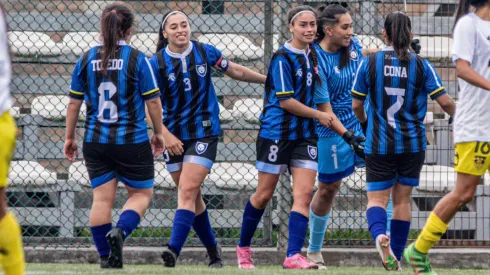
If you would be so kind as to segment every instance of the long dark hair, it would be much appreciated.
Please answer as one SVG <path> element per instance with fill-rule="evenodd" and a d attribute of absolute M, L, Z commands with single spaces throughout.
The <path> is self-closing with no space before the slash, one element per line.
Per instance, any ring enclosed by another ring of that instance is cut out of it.
<path fill-rule="evenodd" d="M 453 31 L 458 21 L 462 16 L 467 14 L 469 11 L 470 6 L 472 6 L 476 8 L 479 8 L 483 6 L 488 2 L 490 2 L 489 0 L 460 0 L 459 3 L 455 18 L 455 22 L 453 27 Z"/>
<path fill-rule="evenodd" d="M 162 49 L 166 47 L 168 44 L 168 39 L 164 37 L 163 32 L 165 30 L 166 22 L 163 25 L 163 20 L 171 13 L 175 11 L 169 11 L 163 15 L 162 22 L 160 22 L 160 25 L 158 33 L 159 33 L 159 38 L 157 44 L 156 52 L 158 52 Z M 182 11 L 178 11 L 184 14 L 188 18 L 186 14 Z M 191 23 L 189 22 L 188 22 L 189 24 Z M 176 14 L 178 14 L 177 12 Z"/>
<path fill-rule="evenodd" d="M 324 28 L 328 25 L 334 27 L 339 21 L 339 15 L 342 15 L 348 13 L 348 10 L 337 4 L 332 5 L 324 5 L 317 8 L 318 15 L 317 22 L 318 22 L 317 39 L 318 42 L 322 40 L 325 36 Z M 350 60 L 350 56 L 349 47 L 340 47 L 340 60 L 339 69 L 341 69 L 348 65 Z"/>
<path fill-rule="evenodd" d="M 294 16 L 298 13 L 304 11 L 310 11 L 314 13 L 316 18 L 317 14 L 313 8 L 309 6 L 303 5 L 304 6 L 299 6 L 294 8 L 290 10 L 289 11 L 287 15 L 287 23 L 291 22 L 291 23 L 294 27 L 294 20 L 292 23 L 291 21 Z M 321 79 L 318 73 L 318 58 L 317 53 L 312 43 L 309 43 L 309 48 L 313 63 L 313 68 L 315 80 L 319 83 L 321 83 Z"/>
<path fill-rule="evenodd" d="M 385 20 L 384 24 L 384 28 L 386 32 L 388 40 L 392 42 L 396 55 L 399 60 L 410 60 L 410 55 L 408 51 L 410 49 L 411 37 L 411 29 L 412 27 L 410 18 L 405 14 L 400 12 L 396 12 L 388 15 Z"/>
<path fill-rule="evenodd" d="M 120 40 L 124 39 L 127 32 L 133 25 L 134 21 L 134 16 L 130 9 L 125 5 L 119 2 L 109 5 L 103 10 L 101 22 L 101 30 L 103 43 L 101 55 L 102 63 L 103 75 L 107 77 L 107 69 L 110 58 L 114 58 L 116 53 L 117 47 Z"/>

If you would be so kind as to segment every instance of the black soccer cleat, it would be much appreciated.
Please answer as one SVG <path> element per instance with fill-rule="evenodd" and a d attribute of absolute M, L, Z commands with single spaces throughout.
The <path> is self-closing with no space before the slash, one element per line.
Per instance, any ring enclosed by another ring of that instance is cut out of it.
<path fill-rule="evenodd" d="M 109 245 L 110 247 L 110 254 L 108 259 L 108 263 L 111 269 L 112 268 L 123 268 L 123 252 L 124 238 L 124 234 L 121 228 L 117 227 L 116 227 L 109 232 L 106 237 Z"/>
<path fill-rule="evenodd" d="M 104 256 L 100 257 L 100 268 L 102 269 L 111 268 L 110 264 L 109 266 L 109 262 L 108 260 L 109 256 Z"/>
<path fill-rule="evenodd" d="M 207 248 L 207 253 L 206 257 L 210 258 L 209 259 L 209 262 L 208 267 L 211 268 L 223 268 L 223 264 L 221 256 L 222 254 L 222 250 L 221 246 L 217 243 L 216 246 L 209 248 Z"/>
<path fill-rule="evenodd" d="M 175 249 L 169 246 L 168 248 L 164 249 L 161 256 L 163 260 L 165 268 L 166 267 L 175 267 L 177 261 L 178 255 Z"/>

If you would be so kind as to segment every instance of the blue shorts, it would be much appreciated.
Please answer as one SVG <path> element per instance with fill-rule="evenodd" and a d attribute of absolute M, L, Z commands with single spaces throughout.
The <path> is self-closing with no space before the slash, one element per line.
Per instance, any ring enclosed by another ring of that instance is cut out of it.
<path fill-rule="evenodd" d="M 329 184 L 340 180 L 351 175 L 356 167 L 360 168 L 365 166 L 364 160 L 356 155 L 350 146 L 350 145 L 345 142 L 342 137 L 338 135 L 334 137 L 319 138 L 318 143 L 318 170 L 319 174 L 318 176 L 319 182 Z M 360 136 L 364 136 L 361 131 L 357 131 L 354 135 Z"/>

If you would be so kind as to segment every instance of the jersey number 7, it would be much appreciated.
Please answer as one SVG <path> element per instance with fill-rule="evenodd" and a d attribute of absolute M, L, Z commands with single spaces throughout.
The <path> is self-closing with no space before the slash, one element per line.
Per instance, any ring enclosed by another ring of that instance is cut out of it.
<path fill-rule="evenodd" d="M 397 101 L 392 106 L 388 108 L 387 113 L 388 124 L 394 128 L 395 129 L 396 129 L 396 125 L 394 116 L 396 112 L 398 112 L 401 108 L 404 102 L 404 100 L 403 96 L 405 96 L 405 89 L 397 88 L 385 87 L 385 88 L 387 95 L 392 96 L 396 96 Z"/>

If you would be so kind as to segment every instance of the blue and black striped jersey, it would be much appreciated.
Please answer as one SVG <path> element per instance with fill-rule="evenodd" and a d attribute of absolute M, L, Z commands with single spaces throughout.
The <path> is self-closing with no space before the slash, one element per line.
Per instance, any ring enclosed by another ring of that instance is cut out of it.
<path fill-rule="evenodd" d="M 101 45 L 93 47 L 82 56 L 77 63 L 72 74 L 71 88 L 69 94 L 72 99 L 85 100 L 87 108 L 85 127 L 85 141 L 106 144 L 134 144 L 143 142 L 148 140 L 148 134 L 145 119 L 145 110 L 144 101 L 160 96 L 159 89 L 149 61 L 143 53 L 127 45 L 124 41 L 120 41 L 117 49 L 115 58 L 109 60 L 106 78 L 102 73 Z"/>
<path fill-rule="evenodd" d="M 316 42 L 314 45 L 318 55 L 319 71 L 322 83 L 316 85 L 315 95 L 314 99 L 316 104 L 321 104 L 330 102 L 333 111 L 337 117 L 346 129 L 360 130 L 360 125 L 352 110 L 352 100 L 351 91 L 356 71 L 362 59 L 362 46 L 358 38 L 354 36 L 349 48 L 350 56 L 350 60 L 346 67 L 339 69 L 340 59 L 340 52 L 333 53 L 325 52 Z M 317 132 L 319 137 L 333 137 L 338 134 L 331 129 L 323 126 L 317 122 Z"/>
<path fill-rule="evenodd" d="M 296 49 L 286 42 L 274 55 L 271 61 L 267 77 L 264 98 L 264 107 L 260 117 L 261 126 L 259 136 L 266 139 L 277 140 L 295 140 L 303 138 L 316 137 L 315 128 L 315 120 L 297 116 L 281 108 L 280 101 L 292 98 L 311 108 L 316 108 L 313 99 L 315 85 L 315 81 L 313 65 L 313 61 L 310 53 L 303 50 Z"/>
<path fill-rule="evenodd" d="M 166 47 L 151 58 L 150 62 L 157 74 L 158 83 L 162 92 L 161 97 L 163 108 L 163 122 L 170 132 L 178 138 L 182 140 L 196 139 L 219 135 L 221 131 L 219 117 L 219 105 L 212 81 L 212 66 L 222 72 L 226 72 L 229 66 L 229 61 L 225 59 L 220 51 L 211 45 L 191 41 L 190 46 L 181 54 L 172 52 Z"/>
<path fill-rule="evenodd" d="M 365 149 L 365 154 L 398 154 L 420 152 L 426 150 L 426 138 L 424 120 L 427 110 L 427 96 L 434 100 L 446 93 L 439 76 L 432 66 L 430 62 L 412 53 L 409 61 L 399 61 L 392 47 L 388 47 L 381 51 L 364 58 L 359 66 L 352 90 L 352 96 L 359 100 L 365 100 L 367 96 L 371 106 L 368 111 L 368 126 Z"/>

